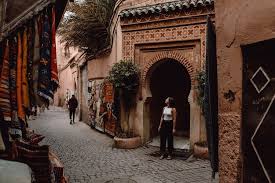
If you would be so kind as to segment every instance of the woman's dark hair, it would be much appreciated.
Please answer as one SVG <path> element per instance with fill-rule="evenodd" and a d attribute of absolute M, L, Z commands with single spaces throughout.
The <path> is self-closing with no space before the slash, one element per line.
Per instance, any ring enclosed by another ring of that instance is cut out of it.
<path fill-rule="evenodd" d="M 174 98 L 170 97 L 168 97 L 169 103 L 171 107 L 175 107 L 175 102 Z"/>

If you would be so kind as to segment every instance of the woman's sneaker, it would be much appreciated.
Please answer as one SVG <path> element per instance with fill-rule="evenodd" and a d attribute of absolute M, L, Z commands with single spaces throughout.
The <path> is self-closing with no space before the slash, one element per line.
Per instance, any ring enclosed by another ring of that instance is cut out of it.
<path fill-rule="evenodd" d="M 170 155 L 168 155 L 167 158 L 167 160 L 172 160 L 172 156 Z"/>
<path fill-rule="evenodd" d="M 159 159 L 161 160 L 164 159 L 164 155 L 161 155 Z"/>

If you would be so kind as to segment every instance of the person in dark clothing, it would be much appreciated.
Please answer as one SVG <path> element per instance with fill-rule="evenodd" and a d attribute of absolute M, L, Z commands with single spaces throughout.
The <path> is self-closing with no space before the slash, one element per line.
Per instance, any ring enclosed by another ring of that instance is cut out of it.
<path fill-rule="evenodd" d="M 69 108 L 70 122 L 70 124 L 75 123 L 75 121 L 74 123 L 76 109 L 78 105 L 78 102 L 75 96 L 73 94 L 71 98 L 68 102 Z"/>

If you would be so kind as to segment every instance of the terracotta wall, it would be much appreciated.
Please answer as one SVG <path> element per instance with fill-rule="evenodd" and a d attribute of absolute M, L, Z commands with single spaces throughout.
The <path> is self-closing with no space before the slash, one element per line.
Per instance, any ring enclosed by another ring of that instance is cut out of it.
<path fill-rule="evenodd" d="M 123 58 L 135 60 L 134 55 L 135 50 L 131 49 L 133 54 L 129 57 L 125 57 L 125 50 L 131 50 L 125 47 L 125 31 L 122 35 L 121 24 L 120 19 L 118 15 L 122 9 L 131 8 L 139 6 L 144 6 L 150 4 L 155 4 L 159 3 L 168 2 L 167 0 L 125 0 L 120 4 L 114 17 L 112 23 L 111 27 L 112 37 L 112 49 L 110 55 L 105 56 L 101 56 L 95 59 L 88 61 L 88 79 L 93 80 L 102 78 L 106 77 L 113 64 L 117 62 Z M 140 135 L 148 140 L 149 135 L 145 129 L 149 127 L 143 122 L 146 117 L 144 117 L 143 112 L 146 111 L 143 106 L 144 101 L 140 101 L 131 111 L 130 124 L 133 129 L 134 127 L 134 132 Z M 193 134 L 191 139 L 195 139 L 193 143 L 206 138 L 205 134 L 205 128 L 200 116 L 194 114 L 194 116 L 198 116 L 193 121 L 197 123 L 191 123 L 195 128 L 191 127 L 192 131 L 197 132 Z M 201 55 L 200 52 L 196 55 L 195 62 L 199 62 L 204 59 L 199 57 L 204 54 L 205 39 L 205 35 L 199 37 L 201 40 Z M 151 42 L 149 43 L 164 42 L 168 40 L 148 40 L 147 41 L 139 39 L 141 40 L 133 40 L 132 43 L 135 44 L 138 42 L 146 43 Z M 199 33 L 205 33 L 205 31 L 199 31 L 200 29 L 204 29 L 205 25 L 199 25 L 195 26 L 190 26 L 190 29 L 194 29 L 195 34 Z M 188 38 L 177 38 L 177 40 L 184 40 L 188 41 L 193 40 L 198 40 L 198 35 L 192 35 Z M 145 31 L 130 31 L 126 33 L 129 38 L 131 33 L 139 32 L 141 33 Z M 167 31 L 163 28 L 167 25 L 158 25 L 161 30 L 166 33 Z M 174 41 L 172 34 L 168 33 L 169 41 Z M 174 26 L 180 29 L 179 22 Z M 200 108 L 197 108 L 196 113 L 200 114 Z M 200 66 L 193 70 L 197 70 L 196 71 L 200 70 Z M 152 29 L 151 31 L 152 35 L 156 29 Z M 131 47 L 135 49 L 135 46 Z M 176 33 L 173 34 L 176 35 Z"/>
<path fill-rule="evenodd" d="M 220 168 L 219 177 L 220 175 L 220 182 L 227 183 L 239 182 L 241 178 L 241 163 L 242 155 L 240 146 L 241 142 L 240 136 L 241 124 L 242 92 L 242 69 L 243 60 L 240 45 L 244 45 L 275 37 L 275 0 L 218 0 L 215 5 L 216 17 L 217 41 L 218 69 L 219 93 L 219 124 L 220 142 L 219 146 Z M 234 94 L 236 99 L 232 102 L 229 101 L 223 96 L 231 90 Z"/>
<path fill-rule="evenodd" d="M 118 16 L 120 11 L 124 9 L 138 7 L 144 6 L 152 4 L 156 4 L 166 2 L 175 1 L 173 0 L 124 0 L 120 4 L 118 0 L 118 5 L 117 13 L 114 15 L 112 23 L 112 31 L 111 29 L 112 35 L 112 47 L 111 54 L 107 56 L 102 56 L 98 58 L 89 61 L 88 64 L 88 79 L 91 80 L 96 78 L 100 78 L 105 77 L 108 75 L 108 71 L 109 71 L 113 64 L 122 59 L 123 59 L 122 52 L 123 52 L 122 47 L 122 34 L 120 20 L 119 16 Z M 98 69 L 98 68 L 102 68 L 103 69 Z"/>
<path fill-rule="evenodd" d="M 120 21 L 118 20 L 117 24 L 115 27 L 114 33 L 112 36 L 113 40 L 112 45 L 112 49 L 110 54 L 106 56 L 102 56 L 95 59 L 89 61 L 88 64 L 88 79 L 91 80 L 101 78 L 108 76 L 108 73 L 111 68 L 112 68 L 113 64 L 122 59 L 122 34 L 121 30 Z"/>

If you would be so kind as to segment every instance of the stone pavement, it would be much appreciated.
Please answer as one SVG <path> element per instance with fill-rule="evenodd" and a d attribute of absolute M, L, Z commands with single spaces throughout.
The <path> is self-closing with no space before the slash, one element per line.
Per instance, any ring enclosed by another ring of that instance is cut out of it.
<path fill-rule="evenodd" d="M 190 162 L 175 159 L 171 160 L 160 160 L 156 157 L 147 155 L 158 150 L 154 147 L 143 147 L 133 150 L 127 150 L 117 149 L 112 147 L 112 139 L 106 135 L 89 128 L 86 124 L 79 122 L 70 126 L 67 112 L 59 108 L 52 107 L 50 111 L 46 111 L 38 116 L 36 120 L 31 120 L 29 123 L 31 128 L 36 132 L 46 136 L 42 144 L 49 144 L 53 150 L 60 158 L 64 165 L 65 171 L 65 175 L 69 177 L 69 183 L 122 183 L 126 182 L 133 183 L 190 183 L 194 182 L 199 183 L 208 183 L 217 181 L 211 181 L 211 171 L 209 161 L 199 160 L 190 161 Z"/>

